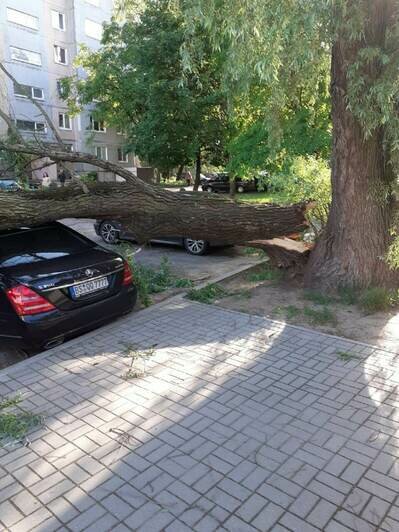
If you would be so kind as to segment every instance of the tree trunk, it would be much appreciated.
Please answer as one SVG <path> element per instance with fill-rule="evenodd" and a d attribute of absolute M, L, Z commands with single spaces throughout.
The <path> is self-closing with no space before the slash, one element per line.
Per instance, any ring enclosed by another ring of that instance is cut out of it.
<path fill-rule="evenodd" d="M 179 181 L 181 179 L 184 168 L 184 166 L 185 165 L 181 164 L 178 169 L 176 176 L 176 180 Z"/>
<path fill-rule="evenodd" d="M 332 81 L 331 85 L 333 132 L 332 179 L 332 203 L 327 226 L 310 258 L 305 277 L 306 286 L 330 290 L 343 286 L 366 287 L 372 285 L 387 286 L 398 285 L 399 275 L 391 271 L 384 260 L 390 243 L 390 231 L 394 209 L 394 204 L 391 186 L 392 180 L 391 170 L 384 146 L 384 132 L 381 128 L 366 139 L 363 130 L 347 106 L 348 66 L 354 63 L 358 56 L 359 49 L 368 46 L 379 46 L 383 47 L 390 20 L 388 5 L 393 4 L 391 0 L 374 0 L 369 15 L 370 33 L 366 35 L 363 41 L 351 41 L 343 31 L 333 46 L 332 61 Z M 368 75 L 375 79 L 380 74 L 378 65 L 373 64 L 368 67 Z"/>
<path fill-rule="evenodd" d="M 230 198 L 234 198 L 236 194 L 236 184 L 235 177 L 230 177 L 229 186 L 229 192 Z"/>
<path fill-rule="evenodd" d="M 201 162 L 202 164 L 201 157 L 201 151 L 199 150 L 196 158 L 195 175 L 194 185 L 193 189 L 194 191 L 198 191 L 200 183 L 201 175 Z"/>

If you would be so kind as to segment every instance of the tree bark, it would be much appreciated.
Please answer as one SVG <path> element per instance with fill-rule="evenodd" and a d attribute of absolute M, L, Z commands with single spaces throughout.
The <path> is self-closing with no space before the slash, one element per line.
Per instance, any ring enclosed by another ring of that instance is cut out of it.
<path fill-rule="evenodd" d="M 156 237 L 169 236 L 189 237 L 210 240 L 215 243 L 243 243 L 255 239 L 267 239 L 297 232 L 306 227 L 305 216 L 306 205 L 277 206 L 273 205 L 252 205 L 238 204 L 229 200 L 204 194 L 188 192 L 172 192 L 150 184 L 143 181 L 124 168 L 110 162 L 99 159 L 92 155 L 75 152 L 62 152 L 43 146 L 19 145 L 5 145 L 0 143 L 0 148 L 16 152 L 47 157 L 55 161 L 76 162 L 88 163 L 123 177 L 128 182 L 123 184 L 99 184 L 88 187 L 77 182 L 65 188 L 46 192 L 38 191 L 34 192 L 0 193 L 0 230 L 28 224 L 34 225 L 64 218 L 83 218 L 116 219 L 122 221 L 133 233 L 141 243 Z"/>
<path fill-rule="evenodd" d="M 379 46 L 383 48 L 391 17 L 389 6 L 393 5 L 392 0 L 373 0 L 369 9 L 369 32 L 362 41 L 351 41 L 343 30 L 333 46 L 332 61 L 332 83 L 331 87 L 333 132 L 332 181 L 332 203 L 327 226 L 310 258 L 305 277 L 305 284 L 309 287 L 314 287 L 331 290 L 341 286 L 367 287 L 372 285 L 383 286 L 399 285 L 399 274 L 391 271 L 384 260 L 391 241 L 390 232 L 394 210 L 394 202 L 391 184 L 392 180 L 391 169 L 384 147 L 384 132 L 382 128 L 366 139 L 362 128 L 348 108 L 347 102 L 348 80 L 348 68 L 358 57 L 359 50 L 367 46 Z M 367 75 L 374 77 L 380 76 L 379 65 L 371 64 Z M 383 190 L 387 193 L 383 200 Z"/>
<path fill-rule="evenodd" d="M 194 191 L 198 191 L 200 183 L 201 175 L 201 163 L 202 165 L 201 156 L 201 151 L 199 150 L 197 154 L 196 160 L 195 173 L 195 177 L 193 189 Z"/>

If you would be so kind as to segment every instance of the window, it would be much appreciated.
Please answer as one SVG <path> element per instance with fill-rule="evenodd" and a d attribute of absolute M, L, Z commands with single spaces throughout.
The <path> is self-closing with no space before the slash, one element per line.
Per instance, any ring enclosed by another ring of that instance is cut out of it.
<path fill-rule="evenodd" d="M 54 58 L 56 63 L 65 65 L 68 63 L 68 59 L 67 50 L 64 48 L 58 45 L 54 45 Z"/>
<path fill-rule="evenodd" d="M 10 46 L 11 59 L 15 61 L 32 64 L 32 65 L 41 66 L 42 64 L 41 57 L 40 53 L 35 52 L 16 47 Z"/>
<path fill-rule="evenodd" d="M 106 129 L 104 121 L 92 119 L 94 118 L 91 115 L 90 117 L 90 128 L 92 131 L 101 132 L 106 132 Z"/>
<path fill-rule="evenodd" d="M 23 12 L 21 12 L 11 8 L 7 8 L 7 20 L 11 22 L 37 31 L 39 26 L 38 22 L 38 18 Z"/>
<path fill-rule="evenodd" d="M 95 154 L 97 158 L 105 160 L 108 160 L 108 150 L 106 146 L 95 146 L 94 149 L 94 156 Z"/>
<path fill-rule="evenodd" d="M 86 19 L 85 22 L 85 32 L 87 36 L 100 41 L 102 37 L 102 33 L 103 29 L 102 25 L 96 22 Z"/>
<path fill-rule="evenodd" d="M 74 145 L 72 144 L 64 143 L 64 146 L 65 150 L 69 152 L 73 152 L 74 150 Z"/>
<path fill-rule="evenodd" d="M 17 120 L 16 123 L 17 128 L 24 131 L 39 132 L 45 133 L 47 131 L 44 123 L 26 120 Z"/>
<path fill-rule="evenodd" d="M 58 116 L 58 120 L 59 128 L 62 129 L 71 130 L 72 128 L 72 122 L 70 117 L 69 114 L 65 113 L 59 113 Z"/>
<path fill-rule="evenodd" d="M 44 93 L 43 89 L 26 85 L 22 85 L 17 83 L 14 83 L 14 93 L 16 96 L 23 97 L 25 98 L 29 96 L 35 99 L 44 100 Z"/>
<path fill-rule="evenodd" d="M 65 31 L 65 14 L 52 10 L 51 13 L 52 23 L 52 27 L 59 30 L 64 31 Z"/>
<path fill-rule="evenodd" d="M 118 162 L 123 162 L 127 163 L 128 161 L 128 153 L 122 148 L 118 148 Z"/>

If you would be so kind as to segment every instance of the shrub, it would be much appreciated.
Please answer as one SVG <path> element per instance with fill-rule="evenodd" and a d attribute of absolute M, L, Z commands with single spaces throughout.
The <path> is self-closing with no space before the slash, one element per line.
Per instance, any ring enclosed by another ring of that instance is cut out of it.
<path fill-rule="evenodd" d="M 360 295 L 359 301 L 359 305 L 364 312 L 369 313 L 373 313 L 381 311 L 386 311 L 393 307 L 398 301 L 398 296 L 393 292 L 381 287 L 372 287 L 363 291 Z"/>

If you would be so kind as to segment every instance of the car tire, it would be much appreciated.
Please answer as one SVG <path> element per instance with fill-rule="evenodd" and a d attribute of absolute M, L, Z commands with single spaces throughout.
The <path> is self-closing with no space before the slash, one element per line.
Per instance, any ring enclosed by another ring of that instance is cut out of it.
<path fill-rule="evenodd" d="M 106 244 L 116 244 L 119 240 L 119 230 L 113 223 L 108 221 L 104 221 L 100 226 L 100 235 L 103 240 Z"/>
<path fill-rule="evenodd" d="M 245 191 L 244 186 L 241 185 L 237 187 L 237 192 L 239 193 L 243 193 Z"/>
<path fill-rule="evenodd" d="M 192 255 L 198 255 L 196 256 L 205 255 L 209 250 L 209 246 L 210 248 L 209 242 L 208 242 L 204 240 L 200 240 L 185 238 L 183 242 L 184 247 L 187 252 L 188 253 Z"/>
<path fill-rule="evenodd" d="M 210 186 L 208 186 L 206 190 L 206 192 L 211 193 L 215 192 L 213 188 Z"/>

